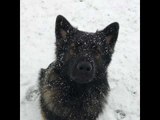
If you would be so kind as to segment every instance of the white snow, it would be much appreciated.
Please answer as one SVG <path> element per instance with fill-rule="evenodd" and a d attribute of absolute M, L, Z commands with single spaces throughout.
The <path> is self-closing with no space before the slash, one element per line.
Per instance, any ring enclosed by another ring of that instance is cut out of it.
<path fill-rule="evenodd" d="M 100 30 L 104 28 L 108 25 L 113 22 L 119 22 L 120 26 L 120 30 L 118 40 L 116 44 L 115 51 L 112 61 L 109 67 L 109 82 L 111 89 L 110 94 L 108 100 L 108 104 L 103 112 L 100 116 L 98 120 L 140 120 L 140 1 L 138 0 L 21 0 L 20 7 L 21 8 L 20 15 L 20 53 L 20 97 L 20 120 L 41 120 L 40 111 L 38 102 L 39 98 L 37 90 L 38 75 L 40 68 L 46 68 L 55 58 L 55 30 L 55 22 L 56 16 L 60 14 L 67 18 L 73 26 L 77 27 L 81 30 L 91 32 L 95 32 L 97 29 Z"/>

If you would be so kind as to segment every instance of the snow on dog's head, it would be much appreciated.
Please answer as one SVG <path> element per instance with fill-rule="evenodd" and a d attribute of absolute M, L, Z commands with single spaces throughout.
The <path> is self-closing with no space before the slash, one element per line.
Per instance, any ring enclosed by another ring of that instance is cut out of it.
<path fill-rule="evenodd" d="M 118 36 L 119 26 L 120 25 L 116 22 L 112 23 L 102 30 L 101 31 L 97 31 L 94 33 L 87 32 L 81 31 L 73 27 L 63 16 L 59 15 L 56 20 L 56 26 L 55 30 L 56 34 L 56 55 L 57 59 L 56 64 L 59 69 L 64 68 L 62 72 L 62 73 L 68 77 L 69 77 L 69 79 L 78 83 L 88 83 L 94 80 L 95 77 L 98 77 L 105 72 L 105 70 L 109 64 L 111 60 L 111 57 L 113 53 L 115 44 Z"/>

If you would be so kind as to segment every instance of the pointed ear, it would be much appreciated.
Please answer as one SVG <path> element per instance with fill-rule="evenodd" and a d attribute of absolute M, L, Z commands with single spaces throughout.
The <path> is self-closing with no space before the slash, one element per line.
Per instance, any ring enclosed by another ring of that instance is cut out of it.
<path fill-rule="evenodd" d="M 107 46 L 109 46 L 110 51 L 113 52 L 115 44 L 117 40 L 119 31 L 119 23 L 115 22 L 109 25 L 104 29 L 101 31 L 104 35 L 105 36 L 104 40 Z"/>
<path fill-rule="evenodd" d="M 56 25 L 55 29 L 56 37 L 57 40 L 62 39 L 63 39 L 63 40 L 67 38 L 67 37 L 71 32 L 72 30 L 73 32 L 73 27 L 71 25 L 66 19 L 66 17 L 65 19 L 62 15 L 58 15 L 56 19 Z"/>

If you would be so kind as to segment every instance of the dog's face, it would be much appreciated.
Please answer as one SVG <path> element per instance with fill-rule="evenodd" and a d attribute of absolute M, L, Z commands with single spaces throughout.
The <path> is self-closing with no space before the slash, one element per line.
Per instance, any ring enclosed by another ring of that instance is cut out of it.
<path fill-rule="evenodd" d="M 72 81 L 77 82 L 75 83 L 82 84 L 89 83 L 102 75 L 105 71 L 111 60 L 111 57 L 113 53 L 115 44 L 118 36 L 119 24 L 115 22 L 111 24 L 104 29 L 95 33 L 91 33 L 80 31 L 72 26 L 63 16 L 59 15 L 56 20 L 56 30 L 55 28 L 56 36 L 56 48 L 57 46 L 56 52 L 57 58 L 57 62 L 59 65 L 59 67 L 63 67 L 62 72 L 64 74 Z"/>

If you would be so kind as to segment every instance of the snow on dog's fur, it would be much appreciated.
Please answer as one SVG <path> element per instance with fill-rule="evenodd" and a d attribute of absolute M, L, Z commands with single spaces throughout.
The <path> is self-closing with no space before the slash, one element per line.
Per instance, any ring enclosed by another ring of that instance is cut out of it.
<path fill-rule="evenodd" d="M 39 88 L 41 96 L 40 100 L 41 106 L 41 110 L 45 120 L 96 120 L 103 109 L 104 103 L 106 103 L 106 97 L 109 91 L 109 86 L 107 78 L 107 69 L 114 51 L 115 44 L 118 36 L 119 26 L 117 22 L 111 24 L 102 30 L 95 33 L 81 31 L 73 27 L 63 16 L 59 15 L 56 20 L 56 26 L 55 30 L 56 34 L 56 60 L 49 65 L 47 69 L 41 69 L 39 80 Z"/>

